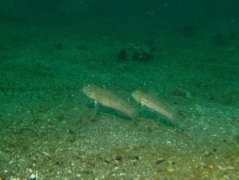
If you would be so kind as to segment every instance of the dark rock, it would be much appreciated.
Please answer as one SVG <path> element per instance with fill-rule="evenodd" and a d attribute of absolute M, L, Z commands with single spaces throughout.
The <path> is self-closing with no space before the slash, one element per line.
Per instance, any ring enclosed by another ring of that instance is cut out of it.
<path fill-rule="evenodd" d="M 133 156 L 132 159 L 135 160 L 139 160 L 140 159 L 139 156 Z"/>
<path fill-rule="evenodd" d="M 196 32 L 196 27 L 194 25 L 188 24 L 189 25 L 185 25 L 181 27 L 177 28 L 177 31 L 183 35 L 187 37 L 191 37 L 195 36 Z"/>
<path fill-rule="evenodd" d="M 119 51 L 117 59 L 120 60 L 127 60 L 142 61 L 146 61 L 151 60 L 156 49 L 154 42 L 149 42 L 149 43 L 145 45 L 135 44 L 130 44 L 132 45 L 126 48 L 123 48 Z"/>
<path fill-rule="evenodd" d="M 116 156 L 115 160 L 117 161 L 121 161 L 123 158 L 120 156 Z"/>
<path fill-rule="evenodd" d="M 63 49 L 63 44 L 60 42 L 56 44 L 55 47 L 56 49 L 61 50 Z"/>
<path fill-rule="evenodd" d="M 239 134 L 236 134 L 233 139 L 238 143 L 239 143 Z"/>
<path fill-rule="evenodd" d="M 118 54 L 118 58 L 116 59 L 121 60 L 127 60 L 127 55 L 128 57 L 127 52 L 125 48 L 122 48 Z"/>
<path fill-rule="evenodd" d="M 81 50 L 86 50 L 87 49 L 87 45 L 83 44 L 82 45 L 78 45 L 77 44 L 76 49 Z"/>

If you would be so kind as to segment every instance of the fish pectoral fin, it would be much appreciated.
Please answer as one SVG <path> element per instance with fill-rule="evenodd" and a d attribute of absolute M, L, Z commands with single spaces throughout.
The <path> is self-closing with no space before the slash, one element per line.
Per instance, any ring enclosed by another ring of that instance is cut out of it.
<path fill-rule="evenodd" d="M 99 109 L 99 105 L 98 101 L 95 100 L 94 103 L 94 107 L 97 109 Z"/>
<path fill-rule="evenodd" d="M 140 103 L 141 106 L 145 106 L 144 102 L 142 100 Z"/>

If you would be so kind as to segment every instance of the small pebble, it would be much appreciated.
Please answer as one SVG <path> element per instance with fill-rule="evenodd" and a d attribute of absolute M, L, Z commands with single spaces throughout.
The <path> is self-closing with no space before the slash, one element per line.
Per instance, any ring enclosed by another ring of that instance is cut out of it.
<path fill-rule="evenodd" d="M 202 157 L 208 157 L 212 155 L 213 155 L 213 153 L 208 151 L 204 151 L 202 155 L 204 156 Z"/>
<path fill-rule="evenodd" d="M 164 162 L 166 160 L 163 158 L 159 158 L 156 162 L 155 164 L 160 164 Z"/>

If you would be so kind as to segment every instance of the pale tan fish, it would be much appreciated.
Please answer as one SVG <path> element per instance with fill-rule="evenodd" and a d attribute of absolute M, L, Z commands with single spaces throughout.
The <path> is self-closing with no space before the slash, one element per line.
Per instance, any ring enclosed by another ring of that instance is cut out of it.
<path fill-rule="evenodd" d="M 112 92 L 106 89 L 93 84 L 88 84 L 90 85 L 85 86 L 82 90 L 85 95 L 102 105 L 107 107 L 118 111 L 124 114 L 133 119 L 134 118 L 136 117 L 137 113 L 135 109 L 126 101 L 122 98 L 118 96 Z"/>
<path fill-rule="evenodd" d="M 176 119 L 176 115 L 172 109 L 170 108 L 163 102 L 157 98 L 149 94 L 144 92 L 141 90 L 136 90 L 132 93 L 132 97 L 138 102 L 142 105 L 146 106 L 147 107 L 156 112 L 165 117 L 172 122 Z"/>

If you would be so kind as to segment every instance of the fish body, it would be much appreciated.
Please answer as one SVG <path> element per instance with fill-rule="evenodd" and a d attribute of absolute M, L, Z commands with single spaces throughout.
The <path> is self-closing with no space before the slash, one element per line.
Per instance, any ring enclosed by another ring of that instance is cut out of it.
<path fill-rule="evenodd" d="M 138 102 L 142 105 L 147 107 L 163 116 L 167 118 L 168 120 L 173 121 L 176 119 L 176 116 L 173 110 L 170 108 L 163 102 L 157 98 L 149 94 L 144 92 L 141 90 L 136 90 L 132 93 L 132 97 Z"/>
<path fill-rule="evenodd" d="M 122 98 L 112 92 L 111 91 L 104 88 L 102 88 L 94 84 L 88 84 L 87 86 L 83 87 L 83 89 L 82 90 L 85 95 L 92 99 L 96 102 L 104 106 L 118 111 L 124 114 L 133 119 L 134 118 L 136 117 L 137 113 L 135 109 L 126 101 Z"/>

